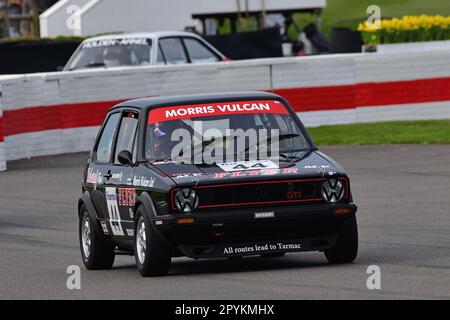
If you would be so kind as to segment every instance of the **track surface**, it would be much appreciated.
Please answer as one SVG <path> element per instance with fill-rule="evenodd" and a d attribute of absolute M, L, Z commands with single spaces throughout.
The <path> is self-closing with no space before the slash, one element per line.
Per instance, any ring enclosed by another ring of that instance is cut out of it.
<path fill-rule="evenodd" d="M 174 259 L 170 275 L 163 278 L 141 278 L 134 266 L 134 257 L 118 256 L 114 269 L 107 271 L 88 271 L 81 267 L 81 290 L 67 290 L 66 285 L 66 268 L 70 265 L 82 265 L 78 247 L 76 205 L 79 194 L 82 169 L 87 154 L 66 155 L 13 162 L 9 164 L 9 171 L 0 175 L 0 298 L 5 299 L 67 299 L 93 298 L 104 299 L 298 299 L 322 298 L 329 299 L 366 298 L 370 299 L 419 298 L 450 298 L 450 146 L 412 146 L 335 147 L 321 148 L 347 168 L 351 177 L 355 200 L 359 206 L 360 251 L 356 263 L 330 267 L 321 253 L 305 253 L 289 254 L 282 258 L 267 258 L 251 257 L 236 261 L 224 259 L 194 261 L 186 258 Z M 381 290 L 367 290 L 368 265 L 378 265 L 381 269 Z"/>

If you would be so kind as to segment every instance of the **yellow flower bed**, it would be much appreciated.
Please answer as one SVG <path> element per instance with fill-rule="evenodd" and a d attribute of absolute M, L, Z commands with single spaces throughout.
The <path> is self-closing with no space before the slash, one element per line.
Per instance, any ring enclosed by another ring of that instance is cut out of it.
<path fill-rule="evenodd" d="M 376 28 L 375 24 L 369 25 L 367 21 L 363 22 L 358 25 L 358 31 L 362 32 L 363 39 L 366 45 L 371 46 L 378 44 L 407 42 L 426 41 L 446 40 L 450 39 L 450 16 L 445 17 L 438 15 L 433 16 L 427 15 L 421 15 L 419 16 L 405 16 L 401 18 L 383 19 L 380 22 L 380 29 Z"/>

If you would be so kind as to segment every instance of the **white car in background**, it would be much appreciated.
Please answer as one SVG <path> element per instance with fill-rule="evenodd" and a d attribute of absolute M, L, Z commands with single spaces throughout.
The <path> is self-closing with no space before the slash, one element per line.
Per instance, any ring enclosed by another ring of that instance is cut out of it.
<path fill-rule="evenodd" d="M 184 32 L 153 32 L 149 33 L 134 33 L 107 35 L 87 39 L 81 43 L 66 65 L 63 70 L 68 71 L 96 68 L 106 68 L 128 66 L 161 65 L 187 64 L 190 63 L 213 63 L 229 60 L 223 54 L 202 38 L 194 33 Z"/>

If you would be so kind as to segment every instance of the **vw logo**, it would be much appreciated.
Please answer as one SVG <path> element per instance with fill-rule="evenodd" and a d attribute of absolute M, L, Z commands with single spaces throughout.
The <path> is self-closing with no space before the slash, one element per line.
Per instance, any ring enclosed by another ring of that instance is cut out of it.
<path fill-rule="evenodd" d="M 180 190 L 176 192 L 175 197 L 175 204 L 177 209 L 182 212 L 191 212 L 194 210 L 198 207 L 199 199 L 197 194 L 195 190 L 187 188 Z"/>
<path fill-rule="evenodd" d="M 341 200 L 344 194 L 344 189 L 343 185 L 341 181 L 337 179 L 331 179 L 324 182 L 321 189 L 321 193 L 324 200 L 331 203 L 335 203 Z"/>

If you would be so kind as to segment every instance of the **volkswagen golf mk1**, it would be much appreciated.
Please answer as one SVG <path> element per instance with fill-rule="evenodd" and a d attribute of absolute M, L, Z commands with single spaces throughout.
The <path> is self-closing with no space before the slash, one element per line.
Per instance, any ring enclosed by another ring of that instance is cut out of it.
<path fill-rule="evenodd" d="M 350 263 L 357 257 L 358 237 L 356 214 L 357 208 L 353 201 L 349 178 L 342 166 L 317 149 L 297 115 L 285 99 L 277 95 L 260 92 L 248 92 L 137 99 L 121 103 L 110 110 L 100 130 L 86 166 L 82 183 L 82 194 L 78 202 L 79 224 L 79 237 L 82 259 L 87 269 L 107 269 L 113 266 L 115 256 L 121 254 L 134 255 L 137 267 L 142 276 L 162 276 L 169 272 L 172 257 L 186 256 L 194 259 L 227 257 L 232 258 L 254 255 L 265 257 L 280 257 L 289 252 L 321 251 L 330 263 Z"/>

